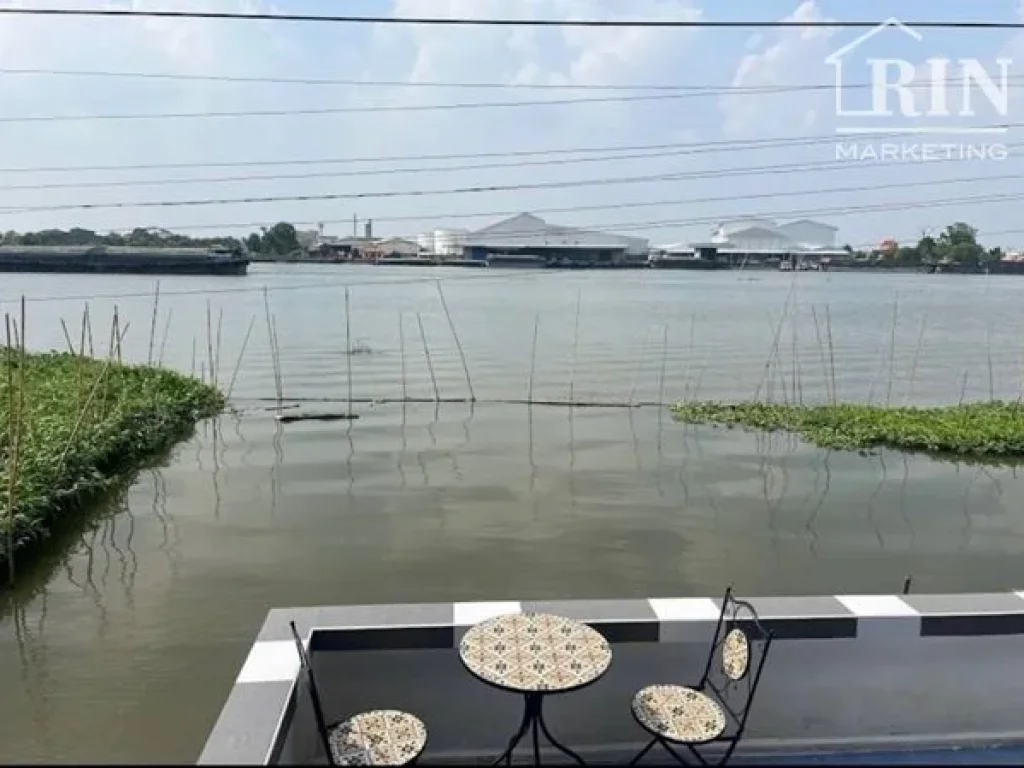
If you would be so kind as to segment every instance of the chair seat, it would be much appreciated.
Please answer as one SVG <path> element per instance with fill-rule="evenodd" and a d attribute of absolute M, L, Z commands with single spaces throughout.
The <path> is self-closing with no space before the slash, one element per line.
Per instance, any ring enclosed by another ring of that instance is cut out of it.
<path fill-rule="evenodd" d="M 639 723 L 652 734 L 682 744 L 702 744 L 712 741 L 723 734 L 726 728 L 726 718 L 722 707 L 710 697 L 700 691 L 682 686 L 658 685 L 644 688 L 635 695 L 632 705 L 633 712 Z"/>
<path fill-rule="evenodd" d="M 376 710 L 359 714 L 332 727 L 329 733 L 330 747 L 335 764 L 345 766 L 405 765 L 417 759 L 424 749 L 427 738 L 426 727 L 420 719 L 405 712 L 390 710 Z"/>

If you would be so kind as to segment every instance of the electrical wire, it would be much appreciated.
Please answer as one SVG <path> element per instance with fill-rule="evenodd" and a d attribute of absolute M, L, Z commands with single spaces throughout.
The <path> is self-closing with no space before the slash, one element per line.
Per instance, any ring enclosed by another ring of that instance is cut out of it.
<path fill-rule="evenodd" d="M 473 194 L 496 192 L 549 189 L 560 189 L 687 180 L 688 173 L 670 173 L 565 181 L 538 182 L 525 184 L 487 185 L 433 189 L 291 195 L 276 195 L 257 197 L 195 199 L 174 201 L 133 201 L 61 204 L 0 208 L 0 215 L 70 210 L 187 207 L 242 204 L 377 199 Z M 905 188 L 943 184 L 972 183 L 981 181 L 1014 180 L 1024 178 L 1023 174 L 1002 174 L 983 177 L 970 177 L 958 179 L 929 180 L 828 189 L 794 190 L 735 195 L 719 198 L 702 197 L 681 201 L 680 204 L 690 204 L 794 196 L 873 191 L 881 189 Z"/>
<path fill-rule="evenodd" d="M 162 163 L 118 165 L 9 167 L 0 169 L 0 173 L 83 172 L 202 168 L 210 168 L 368 163 L 416 161 L 421 162 L 470 159 L 535 157 L 542 155 L 562 155 L 660 150 L 687 149 L 687 153 L 696 155 L 762 149 L 814 146 L 827 143 L 834 144 L 843 137 L 832 133 L 804 136 L 751 139 L 726 139 L 692 142 L 543 149 L 533 150 L 513 150 L 486 152 L 328 158 L 255 160 L 187 163 Z M 862 140 L 906 137 L 905 133 L 881 130 L 875 133 L 859 134 L 857 138 Z M 1024 127 L 1024 122 L 1007 124 L 978 126 L 987 129 L 1003 128 L 1010 129 Z"/>
<path fill-rule="evenodd" d="M 235 84 L 264 84 L 342 87 L 437 88 L 491 90 L 592 91 L 653 91 L 676 92 L 694 97 L 728 95 L 764 95 L 835 90 L 836 83 L 748 86 L 734 85 L 612 84 L 578 83 L 565 83 L 414 81 L 315 78 L 287 78 L 279 77 L 97 70 L 77 70 L 0 67 L 0 75 L 29 76 L 86 77 L 228 83 Z M 843 83 L 843 90 L 871 90 L 874 83 Z M 922 79 L 904 86 L 910 89 L 932 88 L 932 80 Z M 1007 75 L 1007 84 L 1019 85 L 1020 76 Z"/>
<path fill-rule="evenodd" d="M 836 20 L 706 20 L 700 19 L 654 20 L 514 19 L 510 18 L 408 17 L 350 15 L 245 13 L 156 10 L 35 8 L 2 7 L 0 15 L 68 17 L 146 18 L 279 22 L 295 22 L 437 26 L 498 26 L 620 28 L 740 28 L 874 28 L 892 24 L 888 21 Z M 915 20 L 902 22 L 906 27 L 955 29 L 1023 29 L 1023 22 Z"/>
<path fill-rule="evenodd" d="M 176 179 L 154 179 L 0 185 L 0 192 L 40 190 L 138 187 L 225 183 L 246 183 L 352 177 L 371 177 L 397 175 L 499 169 L 503 170 L 542 166 L 558 166 L 587 163 L 674 157 L 689 155 L 687 150 L 672 151 L 600 157 L 573 158 L 447 166 L 425 166 L 385 169 L 366 169 L 350 171 L 326 171 L 292 174 L 272 174 L 217 177 L 192 177 Z M 691 180 L 769 174 L 782 174 L 844 170 L 907 165 L 930 165 L 960 161 L 948 158 L 924 161 L 915 160 L 867 162 L 854 164 L 847 161 L 833 161 L 794 163 L 747 167 L 713 169 L 702 171 L 687 172 L 678 179 Z M 1024 147 L 1024 141 L 1001 145 L 1008 150 Z"/>

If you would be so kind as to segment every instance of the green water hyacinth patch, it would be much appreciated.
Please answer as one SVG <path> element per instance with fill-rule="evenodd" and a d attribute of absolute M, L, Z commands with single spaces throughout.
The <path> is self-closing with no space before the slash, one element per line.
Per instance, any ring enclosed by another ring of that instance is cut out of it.
<path fill-rule="evenodd" d="M 755 403 L 728 404 L 715 402 L 695 402 L 672 406 L 673 417 L 684 422 L 722 425 L 769 431 L 785 431 L 798 434 L 811 443 L 824 448 L 847 450 L 861 450 L 884 447 L 907 451 L 980 459 L 1004 460 L 1024 458 L 1024 405 L 997 401 L 936 408 L 895 408 L 861 405 L 798 406 Z"/>
<path fill-rule="evenodd" d="M 20 351 L 0 348 L 0 563 L 7 563 L 13 553 L 46 537 L 63 513 L 79 506 L 130 476 L 132 472 L 190 434 L 198 420 L 218 414 L 226 405 L 220 391 L 195 379 L 153 367 L 137 367 L 61 353 L 21 355 Z M 0 575 L 1 585 L 7 572 L 6 564 Z"/>

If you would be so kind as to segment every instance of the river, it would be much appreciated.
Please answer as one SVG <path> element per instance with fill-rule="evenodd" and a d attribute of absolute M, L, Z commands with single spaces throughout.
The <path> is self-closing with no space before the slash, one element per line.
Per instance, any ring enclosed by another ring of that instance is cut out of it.
<path fill-rule="evenodd" d="M 1024 585 L 1024 485 L 1013 468 L 980 468 L 887 452 L 870 456 L 813 449 L 796 439 L 676 424 L 655 404 L 693 397 L 825 399 L 835 378 L 840 399 L 898 403 L 942 403 L 1020 395 L 1024 337 L 1024 279 L 990 277 L 744 272 L 536 272 L 323 265 L 256 265 L 245 278 L 163 278 L 152 345 L 154 279 L 129 276 L 3 275 L 0 296 L 8 313 L 26 295 L 30 348 L 66 348 L 61 318 L 77 344 L 84 301 L 88 298 L 97 354 L 105 354 L 114 306 L 125 334 L 122 353 L 129 360 L 159 359 L 180 370 L 208 374 L 211 346 L 222 387 L 234 379 L 233 413 L 205 423 L 161 465 L 145 470 L 85 527 L 63 536 L 0 604 L 0 762 L 194 762 L 265 612 L 273 606 L 383 602 L 716 595 L 730 582 L 747 595 L 895 592 L 911 574 L 915 591 L 999 591 Z M 274 418 L 276 387 L 265 305 L 276 319 L 281 387 L 286 404 L 344 412 L 351 389 L 358 421 L 279 424 Z M 575 408 L 520 404 L 532 390 L 532 400 L 651 404 L 635 408 Z M 452 335 L 435 280 L 439 280 L 467 365 Z M 361 354 L 346 355 L 346 285 L 351 342 Z M 442 403 L 379 401 L 435 398 L 434 380 Z"/>

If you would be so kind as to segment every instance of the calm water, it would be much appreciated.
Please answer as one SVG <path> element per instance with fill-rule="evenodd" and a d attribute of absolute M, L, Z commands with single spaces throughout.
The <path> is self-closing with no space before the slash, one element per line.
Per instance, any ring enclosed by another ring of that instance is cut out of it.
<path fill-rule="evenodd" d="M 0 609 L 0 761 L 194 761 L 265 611 L 280 605 L 497 599 L 716 595 L 729 580 L 748 595 L 896 591 L 911 573 L 918 591 L 1000 590 L 1024 585 L 1024 485 L 1012 469 L 980 469 L 892 453 L 866 457 L 811 448 L 794 439 L 678 425 L 659 407 L 580 409 L 509 404 L 533 391 L 534 399 L 656 403 L 691 397 L 744 398 L 768 391 L 765 372 L 774 341 L 778 354 L 770 377 L 773 396 L 823 400 L 833 365 L 841 399 L 931 403 L 1019 395 L 1024 344 L 1024 280 L 935 276 L 799 275 L 766 273 L 532 273 L 356 267 L 260 266 L 245 278 L 162 279 L 153 355 L 181 370 L 208 373 L 207 301 L 215 347 L 219 317 L 223 316 L 218 381 L 227 386 L 251 321 L 256 318 L 232 393 L 237 412 L 206 423 L 161 466 L 144 471 L 91 527 L 67 534 Z M 65 347 L 61 317 L 77 340 L 84 299 L 90 300 L 97 355 L 105 353 L 113 307 L 128 326 L 122 354 L 143 362 L 149 353 L 154 281 L 142 277 L 3 276 L 0 300 L 27 296 L 30 347 Z M 477 403 L 356 403 L 357 422 L 278 424 L 273 418 L 274 380 L 261 287 L 266 286 L 279 337 L 284 398 L 307 408 L 345 410 L 350 362 L 355 399 L 432 398 L 431 365 L 441 398 L 465 398 L 468 384 L 432 278 L 439 278 L 463 346 Z M 351 338 L 368 353 L 346 356 L 345 284 L 350 285 Z"/>

